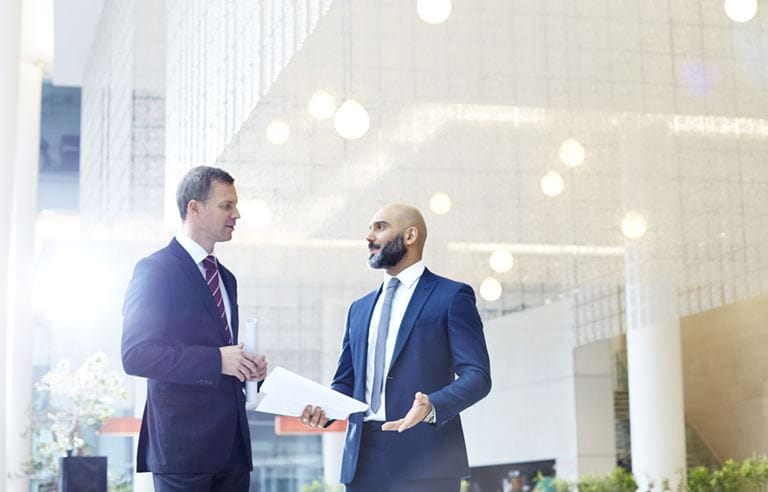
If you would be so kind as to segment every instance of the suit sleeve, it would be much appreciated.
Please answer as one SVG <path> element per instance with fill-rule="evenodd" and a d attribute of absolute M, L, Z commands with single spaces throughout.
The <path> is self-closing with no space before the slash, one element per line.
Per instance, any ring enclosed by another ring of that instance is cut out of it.
<path fill-rule="evenodd" d="M 155 261 L 146 257 L 138 263 L 126 294 L 123 307 L 123 331 L 121 349 L 123 366 L 126 374 L 180 384 L 210 386 L 217 386 L 221 378 L 221 354 L 217 347 L 191 345 L 185 345 L 177 338 L 179 333 L 174 333 L 170 275 Z"/>
<path fill-rule="evenodd" d="M 454 372 L 458 377 L 450 384 L 428 396 L 435 409 L 438 427 L 451 419 L 462 411 L 480 400 L 490 392 L 491 387 L 490 364 L 481 320 L 475 304 L 474 291 L 467 285 L 462 285 L 450 302 L 447 318 L 447 329 Z"/>
<path fill-rule="evenodd" d="M 350 325 L 349 321 L 350 317 L 351 307 L 348 311 L 345 326 L 345 332 L 342 343 L 341 354 L 339 358 L 338 366 L 331 385 L 332 389 L 348 396 L 353 397 L 354 385 L 354 371 L 350 340 Z"/>

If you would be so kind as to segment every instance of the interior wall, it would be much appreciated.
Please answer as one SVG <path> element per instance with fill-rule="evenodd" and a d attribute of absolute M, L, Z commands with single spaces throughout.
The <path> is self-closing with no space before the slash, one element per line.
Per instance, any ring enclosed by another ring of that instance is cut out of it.
<path fill-rule="evenodd" d="M 768 358 L 765 351 L 768 346 L 768 331 L 765 327 L 765 321 L 768 317 L 768 295 L 731 304 L 709 311 L 683 318 L 681 324 L 686 417 L 697 430 L 704 441 L 720 459 L 744 459 L 756 454 L 768 454 L 768 433 L 762 431 L 768 418 Z"/>
<path fill-rule="evenodd" d="M 462 414 L 471 467 L 555 459 L 559 477 L 574 479 L 581 473 L 598 473 L 611 471 L 615 466 L 615 443 L 613 423 L 613 399 L 611 381 L 611 346 L 608 340 L 573 348 L 573 328 L 570 303 L 564 301 L 550 304 L 488 321 L 485 325 L 485 333 L 491 359 L 493 387 L 489 396 Z"/>

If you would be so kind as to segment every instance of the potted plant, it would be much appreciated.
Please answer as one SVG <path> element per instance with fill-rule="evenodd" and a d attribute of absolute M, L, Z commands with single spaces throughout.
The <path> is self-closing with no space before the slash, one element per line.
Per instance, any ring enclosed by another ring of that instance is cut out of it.
<path fill-rule="evenodd" d="M 29 430 L 32 442 L 31 456 L 26 465 L 26 472 L 31 478 L 36 479 L 49 490 L 53 489 L 60 476 L 61 492 L 90 490 L 106 491 L 106 457 L 89 457 L 85 455 L 88 450 L 87 437 L 94 435 L 105 419 L 114 413 L 113 403 L 118 399 L 127 399 L 127 392 L 123 389 L 118 373 L 109 369 L 106 354 L 96 353 L 86 359 L 75 372 L 67 359 L 60 360 L 54 369 L 45 374 L 36 386 L 36 390 L 48 398 L 40 398 L 30 414 L 31 420 Z M 79 485 L 82 478 L 87 479 L 87 486 Z"/>

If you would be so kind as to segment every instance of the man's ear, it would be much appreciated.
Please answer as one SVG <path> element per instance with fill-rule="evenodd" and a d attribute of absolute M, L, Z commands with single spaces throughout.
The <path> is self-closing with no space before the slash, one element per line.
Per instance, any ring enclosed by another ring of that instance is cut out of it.
<path fill-rule="evenodd" d="M 198 213 L 200 204 L 198 201 L 194 200 L 190 200 L 187 205 L 187 215 L 193 215 Z"/>
<path fill-rule="evenodd" d="M 414 244 L 418 238 L 418 230 L 417 228 L 412 226 L 407 229 L 406 228 L 405 237 L 405 242 L 410 245 L 410 244 Z"/>

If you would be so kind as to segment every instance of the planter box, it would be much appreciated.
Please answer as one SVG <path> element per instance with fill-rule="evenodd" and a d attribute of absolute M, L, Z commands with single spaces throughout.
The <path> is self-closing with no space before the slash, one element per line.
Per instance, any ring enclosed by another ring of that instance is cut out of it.
<path fill-rule="evenodd" d="M 103 456 L 98 457 L 82 456 L 68 456 L 61 459 L 61 492 L 107 492 L 107 457 Z"/>

